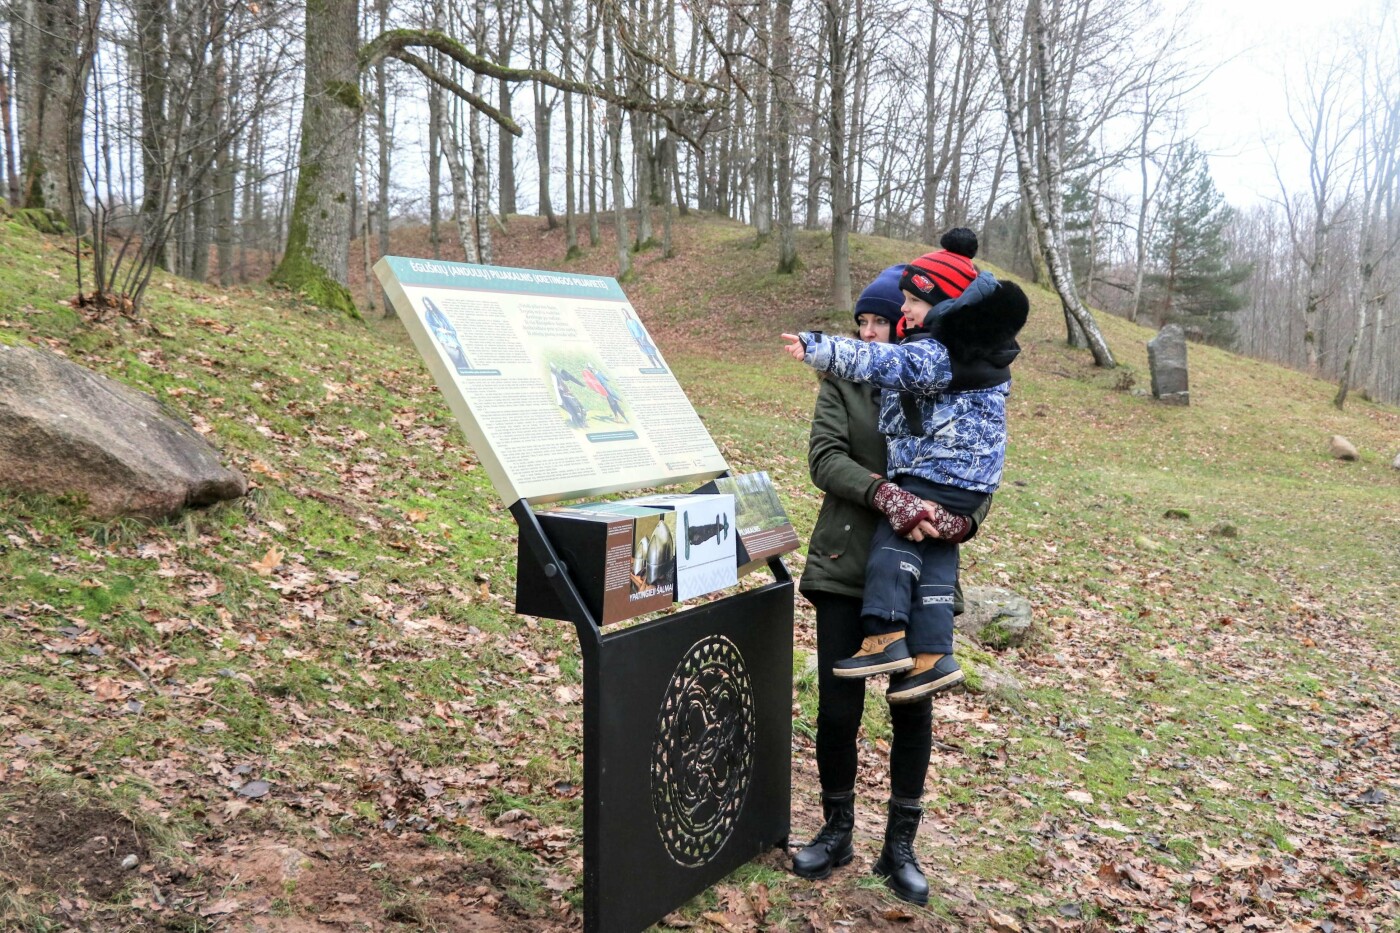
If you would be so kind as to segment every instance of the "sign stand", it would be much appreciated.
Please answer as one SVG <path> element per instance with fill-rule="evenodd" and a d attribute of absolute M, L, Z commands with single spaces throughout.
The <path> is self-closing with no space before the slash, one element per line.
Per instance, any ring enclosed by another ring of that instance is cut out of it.
<path fill-rule="evenodd" d="M 604 570 L 610 549 L 605 535 L 575 556 L 559 525 L 537 517 L 530 504 L 712 480 L 729 467 L 616 280 L 595 276 L 385 256 L 375 265 L 375 273 L 491 481 L 519 525 L 518 609 L 574 623 L 583 660 L 584 802 L 583 881 L 585 930 L 627 933 L 644 929 L 745 862 L 787 840 L 790 804 L 793 583 L 779 557 L 766 558 L 775 582 L 658 619 L 603 633 L 604 620 L 643 606 L 592 601 L 595 570 L 601 593 L 624 581 Z M 747 554 L 779 555 L 798 543 L 765 477 L 714 493 L 756 505 Z M 674 595 L 707 593 L 732 584 L 737 569 L 710 560 L 676 566 Z M 736 545 L 745 531 L 729 510 L 709 529 L 711 512 L 691 517 L 685 537 L 671 546 L 704 548 L 708 531 Z M 561 551 L 575 561 L 598 559 L 596 566 L 566 567 Z M 706 567 L 722 569 L 724 580 L 712 587 Z M 695 589 L 680 585 L 686 569 Z"/>
<path fill-rule="evenodd" d="M 767 559 L 774 583 L 605 635 L 588 610 L 571 575 L 542 528 L 528 501 L 522 497 L 510 507 L 523 543 L 521 558 L 534 561 L 551 587 L 557 617 L 574 623 L 583 659 L 584 808 L 583 881 L 585 931 L 615 933 L 643 930 L 741 865 L 773 847 L 786 845 L 790 821 L 791 688 L 794 585 L 780 557 Z"/>

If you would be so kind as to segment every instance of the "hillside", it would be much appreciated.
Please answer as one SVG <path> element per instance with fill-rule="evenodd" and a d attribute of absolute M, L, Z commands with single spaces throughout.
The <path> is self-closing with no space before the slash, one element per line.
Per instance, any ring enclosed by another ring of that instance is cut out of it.
<path fill-rule="evenodd" d="M 268 288 L 217 289 L 165 278 L 153 284 L 146 320 L 86 321 L 70 309 L 72 245 L 0 221 L 0 341 L 43 345 L 159 397 L 205 432 L 258 486 L 248 498 L 159 526 L 85 521 L 66 502 L 0 493 L 0 928 L 30 930 L 559 930 L 579 927 L 581 721 L 578 653 L 571 625 L 513 615 L 514 528 L 396 322 L 338 320 Z M 794 879 L 779 853 L 750 865 L 673 917 L 693 929 L 1300 929 L 1400 929 L 1400 676 L 1400 470 L 1400 411 L 1355 399 L 1337 413 L 1329 384 L 1209 348 L 1191 347 L 1192 407 L 1171 409 L 1146 398 L 1145 330 L 1112 317 L 1100 322 L 1123 368 L 1105 373 L 1064 345 L 1057 301 L 1032 288 L 1033 312 L 1017 367 L 1007 476 L 985 528 L 963 554 L 964 583 L 1010 586 L 1036 605 L 1035 642 L 1000 659 L 1025 687 L 1014 701 L 970 695 L 940 699 L 920 850 L 934 890 L 927 911 L 896 902 L 867 874 L 878 850 L 889 725 L 877 702 L 867 704 L 856 862 L 824 883 Z M 806 326 L 846 327 L 826 312 L 823 238 L 802 234 L 803 275 L 771 275 L 772 252 L 738 224 L 695 217 L 677 226 L 678 258 L 643 254 L 627 291 L 734 469 L 771 472 L 801 533 L 810 532 L 820 498 L 807 479 L 804 449 L 815 385 L 810 371 L 781 357 L 778 333 Z M 794 836 L 806 838 L 819 823 L 811 734 L 815 705 L 810 609 L 799 599 L 794 748 Z M 501 264 L 611 274 L 609 242 L 564 265 L 563 234 L 520 216 L 497 246 Z M 854 239 L 855 282 L 922 250 L 893 240 Z M 1355 464 L 1328 457 L 1328 435 L 1346 434 L 1363 453 Z M 407 232 L 395 252 L 425 252 Z"/>

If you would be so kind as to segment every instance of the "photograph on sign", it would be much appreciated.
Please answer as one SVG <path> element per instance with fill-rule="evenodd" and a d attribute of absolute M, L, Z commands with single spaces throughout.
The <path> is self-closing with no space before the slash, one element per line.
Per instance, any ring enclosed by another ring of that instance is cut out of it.
<path fill-rule="evenodd" d="M 799 547 L 799 540 L 767 472 L 718 477 L 699 491 L 713 491 L 732 494 L 735 498 L 739 543 L 739 559 L 741 564 L 759 561 L 795 550 Z"/>
<path fill-rule="evenodd" d="M 726 471 L 725 461 L 630 303 L 613 278 L 384 256 L 374 270 L 497 491 L 508 504 L 522 498 L 544 502 L 707 479 Z"/>
<path fill-rule="evenodd" d="M 695 495 L 679 494 L 660 494 L 627 500 L 628 504 L 672 510 L 676 513 L 676 600 L 685 601 L 738 584 L 734 497 L 726 494 Z"/>

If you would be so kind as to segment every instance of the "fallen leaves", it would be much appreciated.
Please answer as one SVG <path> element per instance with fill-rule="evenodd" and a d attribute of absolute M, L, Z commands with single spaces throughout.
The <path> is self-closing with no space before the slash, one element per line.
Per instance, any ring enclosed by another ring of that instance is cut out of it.
<path fill-rule="evenodd" d="M 1009 914 L 991 908 L 987 913 L 987 924 L 989 929 L 995 933 L 1024 933 L 1024 926 L 1014 917 Z"/>
<path fill-rule="evenodd" d="M 248 566 L 260 576 L 268 576 L 281 565 L 285 555 L 281 549 L 275 545 L 270 547 L 260 560 L 253 562 Z"/>
<path fill-rule="evenodd" d="M 241 904 L 239 900 L 231 898 L 225 898 L 206 905 L 198 909 L 199 917 L 211 917 L 234 913 L 239 910 Z"/>

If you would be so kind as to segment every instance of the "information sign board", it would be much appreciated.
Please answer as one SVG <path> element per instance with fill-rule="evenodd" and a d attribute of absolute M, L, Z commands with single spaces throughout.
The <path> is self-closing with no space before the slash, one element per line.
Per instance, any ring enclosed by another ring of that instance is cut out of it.
<path fill-rule="evenodd" d="M 524 498 L 537 503 L 709 479 L 727 470 L 725 461 L 617 282 L 612 278 L 385 256 L 373 269 L 501 498 L 508 504 Z"/>

